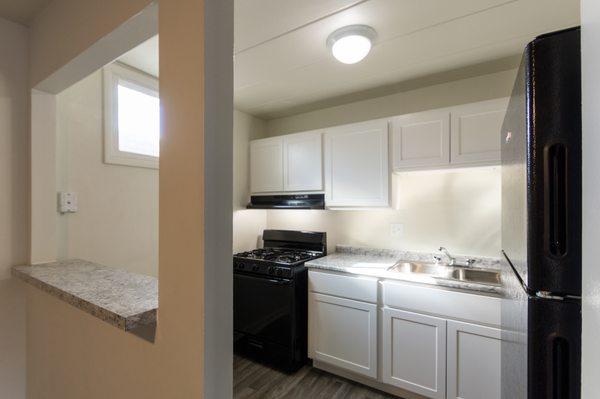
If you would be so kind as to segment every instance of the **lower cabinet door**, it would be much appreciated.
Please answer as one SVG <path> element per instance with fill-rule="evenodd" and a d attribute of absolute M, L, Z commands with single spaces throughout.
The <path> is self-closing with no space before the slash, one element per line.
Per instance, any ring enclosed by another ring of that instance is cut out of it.
<path fill-rule="evenodd" d="M 314 360 L 322 361 L 337 367 L 373 378 L 377 378 L 377 305 L 348 299 L 314 293 L 310 293 L 309 306 L 309 330 L 310 354 Z"/>
<path fill-rule="evenodd" d="M 430 398 L 445 399 L 446 377 L 446 320 L 439 318 L 383 307 L 382 353 L 383 359 L 383 381 L 387 383 Z"/>
<path fill-rule="evenodd" d="M 462 322 L 448 321 L 447 333 L 448 337 L 447 349 L 448 353 L 447 372 L 447 380 L 448 398 L 457 399 L 500 399 L 501 395 L 501 330 Z"/>

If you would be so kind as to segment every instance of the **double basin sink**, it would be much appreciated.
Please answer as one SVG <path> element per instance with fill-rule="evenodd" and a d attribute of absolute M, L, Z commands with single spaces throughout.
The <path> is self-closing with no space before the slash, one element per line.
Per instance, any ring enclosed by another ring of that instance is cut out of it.
<path fill-rule="evenodd" d="M 467 283 L 493 285 L 501 285 L 501 281 L 500 272 L 495 270 L 456 266 L 443 265 L 439 264 L 416 263 L 410 262 L 398 262 L 387 269 L 387 271 L 408 274 L 416 274 L 428 276 L 435 278 Z"/>

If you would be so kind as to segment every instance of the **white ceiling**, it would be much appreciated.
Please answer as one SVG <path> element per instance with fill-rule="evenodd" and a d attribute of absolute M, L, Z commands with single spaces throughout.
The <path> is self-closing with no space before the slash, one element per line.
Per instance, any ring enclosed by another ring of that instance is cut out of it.
<path fill-rule="evenodd" d="M 268 120 L 310 108 L 312 104 L 322 104 L 329 99 L 341 99 L 345 102 L 352 98 L 352 93 L 360 93 L 426 76 L 511 57 L 521 53 L 525 44 L 539 34 L 579 24 L 579 0 L 262 0 L 235 0 L 235 107 Z M 340 64 L 331 56 L 325 44 L 327 36 L 336 29 L 351 24 L 364 24 L 372 26 L 379 34 L 372 51 L 364 61 L 353 65 Z M 121 61 L 156 75 L 158 71 L 158 49 L 156 40 L 130 52 Z"/>
<path fill-rule="evenodd" d="M 9 20 L 25 25 L 29 25 L 31 21 L 39 11 L 40 11 L 52 0 L 0 0 L 0 16 Z"/>
<path fill-rule="evenodd" d="M 158 36 L 154 36 L 154 37 L 141 44 L 123 55 L 117 60 L 130 66 L 134 67 L 151 75 L 157 77 L 159 76 L 159 47 Z"/>

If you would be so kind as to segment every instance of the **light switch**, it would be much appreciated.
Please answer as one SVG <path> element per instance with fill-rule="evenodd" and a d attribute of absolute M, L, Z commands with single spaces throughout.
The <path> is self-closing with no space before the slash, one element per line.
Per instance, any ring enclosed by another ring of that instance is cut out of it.
<path fill-rule="evenodd" d="M 390 226 L 390 233 L 391 237 L 396 238 L 400 238 L 403 236 L 404 232 L 404 225 L 399 223 L 391 223 Z"/>
<path fill-rule="evenodd" d="M 72 213 L 77 212 L 78 208 L 77 199 L 77 194 L 73 192 L 59 192 L 58 197 L 59 213 Z"/>

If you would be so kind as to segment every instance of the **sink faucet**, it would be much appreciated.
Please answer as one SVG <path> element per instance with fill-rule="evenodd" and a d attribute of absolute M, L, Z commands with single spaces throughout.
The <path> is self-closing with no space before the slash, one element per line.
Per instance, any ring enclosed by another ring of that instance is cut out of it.
<path fill-rule="evenodd" d="M 450 266 L 454 266 L 456 261 L 455 257 L 451 256 L 451 255 L 448 250 L 444 247 L 440 247 L 439 250 L 441 252 L 446 255 L 449 260 L 448 265 Z"/>

